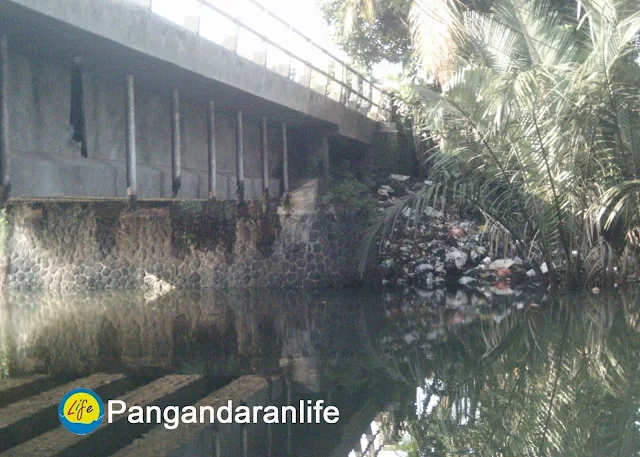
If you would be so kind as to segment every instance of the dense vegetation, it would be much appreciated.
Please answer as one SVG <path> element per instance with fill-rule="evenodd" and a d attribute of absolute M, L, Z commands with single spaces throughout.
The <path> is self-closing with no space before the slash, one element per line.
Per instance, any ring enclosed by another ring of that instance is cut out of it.
<path fill-rule="evenodd" d="M 567 285 L 623 283 L 636 269 L 640 227 L 640 67 L 638 63 L 638 39 L 640 28 L 640 13 L 637 0 L 495 0 L 487 2 L 432 1 L 416 0 L 401 7 L 393 0 L 395 14 L 406 14 L 402 20 L 383 22 L 392 28 L 397 21 L 409 28 L 412 39 L 412 69 L 399 96 L 403 115 L 410 118 L 424 139 L 435 145 L 425 159 L 429 165 L 430 178 L 453 198 L 471 205 L 483 214 L 489 224 L 503 232 L 520 256 L 532 261 L 537 272 L 544 261 L 549 268 L 554 282 Z M 343 32 L 370 24 L 376 9 L 386 11 L 387 0 L 349 0 L 336 21 Z M 389 209 L 387 215 L 378 220 L 371 234 L 397 220 L 395 214 L 407 205 L 420 208 L 435 191 L 427 186 Z M 385 58 L 386 50 L 382 49 L 376 58 Z"/>

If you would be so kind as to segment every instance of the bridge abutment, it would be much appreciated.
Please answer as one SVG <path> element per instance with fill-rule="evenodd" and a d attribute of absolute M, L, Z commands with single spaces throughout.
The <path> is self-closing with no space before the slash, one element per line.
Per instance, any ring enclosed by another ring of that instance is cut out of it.
<path fill-rule="evenodd" d="M 238 212 L 235 202 L 192 202 L 139 200 L 137 209 L 133 212 L 124 201 L 88 201 L 84 202 L 38 201 L 11 202 L 5 207 L 6 247 L 5 287 L 14 290 L 48 289 L 53 290 L 151 289 L 161 291 L 177 288 L 200 288 L 279 287 L 308 288 L 338 287 L 355 282 L 355 253 L 359 226 L 353 221 L 339 220 L 314 210 L 306 212 L 289 210 L 276 214 L 276 202 L 272 205 L 263 205 L 256 201 L 248 202 L 244 211 Z"/>

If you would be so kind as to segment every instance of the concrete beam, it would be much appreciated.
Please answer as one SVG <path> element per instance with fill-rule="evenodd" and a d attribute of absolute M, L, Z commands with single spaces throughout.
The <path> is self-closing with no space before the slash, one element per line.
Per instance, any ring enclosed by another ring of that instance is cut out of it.
<path fill-rule="evenodd" d="M 182 457 L 198 455 L 213 455 L 217 457 L 236 456 L 242 455 L 243 427 L 237 424 L 214 424 L 217 426 L 202 424 L 183 424 L 175 430 L 168 430 L 161 426 L 155 428 L 147 434 L 113 455 L 113 457 L 132 457 L 158 455 L 166 455 L 172 457 Z M 197 409 L 203 406 L 211 406 L 216 410 L 231 400 L 234 406 L 238 406 L 243 403 L 250 407 L 257 405 L 277 405 L 279 394 L 282 390 L 282 378 L 275 378 L 271 384 L 267 378 L 257 376 L 244 376 L 199 401 L 194 405 Z M 264 424 L 252 424 L 247 432 L 248 448 L 252 446 L 251 437 L 264 432 Z M 222 452 L 213 454 L 216 449 Z M 266 455 L 253 453 L 249 455 Z"/>
<path fill-rule="evenodd" d="M 45 392 L 35 397 L 29 398 L 0 409 L 0 431 L 4 428 L 9 426 L 27 417 L 44 408 L 58 404 L 61 398 L 69 391 L 81 385 L 85 388 L 92 389 L 105 385 L 124 378 L 123 374 L 111 374 L 99 373 L 80 380 L 75 381 Z"/>
<path fill-rule="evenodd" d="M 0 380 L 0 394 L 4 394 L 6 391 L 10 391 L 15 389 L 22 388 L 26 385 L 45 379 L 45 375 L 32 375 L 25 377 L 17 378 L 13 378 Z"/>
<path fill-rule="evenodd" d="M 59 427 L 35 438 L 10 449 L 1 455 L 4 457 L 16 457 L 32 455 L 42 457 L 53 457 L 73 446 L 81 445 L 85 439 L 90 439 L 90 435 L 78 436 L 61 427 Z M 137 406 L 157 405 L 161 399 L 181 389 L 187 388 L 201 381 L 203 377 L 199 375 L 169 375 L 154 381 L 146 385 L 125 394 L 117 399 L 125 402 L 128 407 Z M 104 418 L 102 427 L 114 427 L 118 424 L 126 421 L 127 414 L 115 416 L 112 424 L 106 424 L 108 418 Z M 109 407 L 106 403 L 105 409 Z M 109 411 L 105 411 L 106 416 Z"/>
<path fill-rule="evenodd" d="M 80 386 L 88 389 L 95 390 L 127 381 L 123 374 L 112 374 L 98 373 L 46 391 L 38 395 L 11 404 L 0 409 L 0 434 L 3 438 L 0 442 L 0 453 L 37 435 L 43 429 L 50 429 L 60 424 L 57 418 L 57 406 L 61 399 L 67 392 Z"/>
<path fill-rule="evenodd" d="M 0 408 L 1 408 L 30 397 L 44 391 L 52 389 L 61 384 L 62 380 L 59 378 L 42 375 L 34 375 L 25 377 L 0 380 Z M 2 336 L 1 326 L 0 322 L 0 336 Z M 2 310 L 0 310 L 0 317 L 2 317 Z M 7 356 L 6 352 L 4 355 Z"/>
<path fill-rule="evenodd" d="M 329 177 L 330 169 L 330 154 L 329 141 L 328 136 L 324 135 L 321 137 L 320 142 L 318 153 L 322 164 L 322 177 L 327 178 Z"/>

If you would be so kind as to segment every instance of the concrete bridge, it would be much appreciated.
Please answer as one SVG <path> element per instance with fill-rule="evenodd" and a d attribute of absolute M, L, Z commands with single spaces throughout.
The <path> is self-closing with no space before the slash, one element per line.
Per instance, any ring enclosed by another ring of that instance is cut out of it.
<path fill-rule="evenodd" d="M 236 199 L 278 198 L 289 191 L 289 179 L 301 170 L 328 173 L 330 156 L 364 157 L 379 141 L 380 121 L 389 120 L 383 92 L 364 77 L 266 10 L 261 11 L 265 18 L 287 30 L 286 39 L 270 39 L 224 8 L 238 1 L 190 0 L 180 1 L 183 17 L 171 21 L 161 15 L 168 0 L 4 0 L 0 5 L 0 175 L 3 197 L 89 197 L 136 198 Z M 260 11 L 261 6 L 253 0 L 241 0 Z M 254 41 L 253 47 L 244 44 L 247 37 Z"/>

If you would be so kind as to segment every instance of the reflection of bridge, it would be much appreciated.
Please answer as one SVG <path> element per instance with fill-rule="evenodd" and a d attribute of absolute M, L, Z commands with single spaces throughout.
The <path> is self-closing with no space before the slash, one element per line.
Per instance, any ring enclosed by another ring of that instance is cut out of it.
<path fill-rule="evenodd" d="M 8 0 L 0 4 L 0 68 L 1 104 L 0 151 L 3 185 L 11 181 L 13 197 L 134 197 L 155 198 L 175 196 L 185 198 L 255 198 L 287 192 L 290 170 L 314 155 L 326 173 L 330 154 L 365 154 L 378 132 L 377 122 L 389 117 L 383 92 L 340 60 L 250 0 L 242 0 L 258 10 L 262 18 L 286 30 L 268 38 L 224 6 L 234 2 L 199 0 L 180 1 L 180 14 L 167 14 L 171 0 Z"/>
<path fill-rule="evenodd" d="M 379 294 L 366 295 L 372 300 L 353 301 L 354 292 L 308 294 L 298 291 L 281 292 L 251 291 L 239 293 L 118 293 L 75 295 L 53 293 L 31 294 L 8 294 L 0 296 L 0 369 L 7 367 L 22 376 L 6 379 L 0 374 L 0 457 L 44 456 L 177 456 L 212 455 L 219 457 L 283 455 L 285 449 L 307 448 L 307 455 L 325 455 L 342 440 L 351 445 L 378 411 L 376 402 L 367 402 L 366 414 L 359 413 L 361 396 L 341 395 L 329 373 L 338 370 L 350 370 L 349 361 L 363 353 L 358 333 L 363 326 L 372 330 L 377 320 Z M 307 431 L 260 424 L 244 427 L 234 424 L 182 424 L 175 430 L 167 430 L 161 425 L 132 425 L 121 414 L 111 425 L 105 420 L 97 431 L 87 436 L 77 436 L 62 428 L 57 415 L 58 401 L 71 389 L 81 387 L 95 390 L 104 400 L 119 399 L 131 405 L 221 406 L 232 400 L 237 407 L 244 401 L 249 405 L 299 404 L 299 400 L 317 397 L 329 400 L 327 390 L 333 390 L 332 401 L 341 408 L 341 419 L 329 435 L 315 443 L 308 443 Z M 364 302 L 370 306 L 364 314 Z M 336 366 L 336 354 L 342 362 Z M 314 447 L 328 452 L 314 452 Z M 336 455 L 347 457 L 348 451 Z"/>

